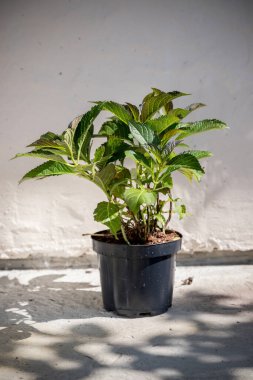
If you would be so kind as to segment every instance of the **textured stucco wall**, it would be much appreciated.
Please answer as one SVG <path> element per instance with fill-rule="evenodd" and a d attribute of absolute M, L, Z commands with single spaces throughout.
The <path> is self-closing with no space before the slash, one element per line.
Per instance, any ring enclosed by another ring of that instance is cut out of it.
<path fill-rule="evenodd" d="M 90 1 L 72 0 L 2 0 L 0 4 L 0 64 L 1 102 L 0 157 L 1 173 L 0 196 L 0 255 L 4 258 L 50 255 L 81 255 L 90 244 L 88 239 L 82 237 L 81 233 L 94 231 L 101 227 L 91 219 L 97 201 L 104 199 L 102 193 L 91 184 L 80 179 L 66 176 L 16 185 L 19 178 L 35 164 L 41 162 L 25 158 L 13 161 L 8 161 L 15 153 L 24 151 L 25 146 L 47 130 L 62 131 L 74 117 L 88 109 L 88 100 L 107 99 L 138 102 L 152 86 L 168 90 L 179 90 L 193 93 L 192 98 L 179 100 L 177 104 L 186 105 L 200 100 L 209 106 L 200 110 L 191 117 L 197 119 L 215 117 L 226 121 L 231 127 L 230 131 L 213 132 L 189 139 L 194 146 L 213 151 L 215 156 L 205 164 L 207 174 L 200 185 L 189 185 L 186 180 L 178 176 L 177 195 L 184 198 L 191 216 L 179 223 L 175 217 L 172 226 L 184 232 L 184 250 L 240 249 L 245 250 L 253 248 L 253 156 L 252 152 L 253 140 L 252 114 L 253 94 L 253 25 L 252 21 L 253 11 L 252 1 L 236 0 L 155 0 L 94 0 Z"/>

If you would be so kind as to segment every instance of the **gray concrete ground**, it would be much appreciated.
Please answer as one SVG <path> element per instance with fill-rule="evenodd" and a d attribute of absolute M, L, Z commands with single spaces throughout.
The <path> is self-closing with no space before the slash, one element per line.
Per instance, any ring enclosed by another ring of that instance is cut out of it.
<path fill-rule="evenodd" d="M 0 321 L 0 380 L 79 380 L 83 379 L 104 380 L 145 380 L 194 379 L 249 380 L 253 378 L 252 300 L 253 280 L 253 266 L 246 265 L 223 266 L 177 267 L 173 307 L 166 313 L 159 316 L 134 319 L 126 319 L 104 311 L 102 307 L 98 271 L 94 269 L 34 270 L 16 270 L 0 272 L 0 298 L 1 302 Z M 191 285 L 182 285 L 182 281 L 190 276 L 194 278 Z"/>

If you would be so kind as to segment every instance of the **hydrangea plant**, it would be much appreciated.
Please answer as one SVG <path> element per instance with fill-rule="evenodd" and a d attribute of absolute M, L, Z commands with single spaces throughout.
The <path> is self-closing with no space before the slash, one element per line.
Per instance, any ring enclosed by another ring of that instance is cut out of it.
<path fill-rule="evenodd" d="M 99 202 L 94 212 L 94 219 L 108 227 L 113 238 L 121 242 L 129 244 L 145 244 L 150 236 L 158 232 L 166 233 L 173 213 L 177 211 L 181 219 L 186 212 L 186 207 L 173 195 L 173 173 L 179 172 L 190 180 L 199 181 L 205 172 L 199 160 L 212 156 L 211 152 L 202 150 L 192 150 L 184 141 L 188 136 L 216 129 L 223 129 L 227 127 L 224 122 L 214 119 L 208 119 L 192 122 L 182 121 L 187 115 L 205 105 L 201 103 L 194 103 L 185 108 L 174 108 L 173 101 L 177 98 L 189 95 L 178 91 L 164 92 L 153 87 L 151 92 L 146 95 L 139 106 L 128 103 L 122 104 L 112 101 L 97 101 L 88 112 L 74 119 L 61 135 L 50 132 L 43 134 L 38 140 L 27 146 L 33 148 L 29 152 L 18 154 L 14 157 L 26 156 L 44 159 L 46 161 L 25 174 L 20 182 L 30 179 L 39 179 L 66 174 L 79 176 L 92 182 L 102 190 L 105 196 L 106 200 Z M 94 121 L 102 111 L 109 111 L 111 115 L 101 126 L 98 132 L 94 130 Z M 99 139 L 100 144 L 93 153 L 91 148 L 93 141 Z M 133 164 L 129 166 L 129 159 Z"/>

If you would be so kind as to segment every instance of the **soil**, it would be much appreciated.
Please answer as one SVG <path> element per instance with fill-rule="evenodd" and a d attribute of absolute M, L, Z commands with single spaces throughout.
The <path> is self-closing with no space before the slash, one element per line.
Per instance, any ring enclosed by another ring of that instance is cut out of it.
<path fill-rule="evenodd" d="M 175 231 L 171 230 L 169 230 L 165 232 L 159 231 L 149 235 L 147 240 L 146 242 L 142 242 L 138 240 L 133 241 L 133 240 L 130 241 L 132 245 L 151 245 L 165 243 L 176 240 L 180 239 L 180 235 Z M 119 238 L 117 241 L 114 237 L 109 231 L 102 231 L 100 232 L 92 235 L 92 237 L 96 238 L 98 240 L 109 243 L 118 244 L 126 244 L 122 236 L 119 236 Z"/>
<path fill-rule="evenodd" d="M 160 231 L 153 233 L 155 234 L 149 235 L 147 244 L 156 244 L 168 242 L 172 241 L 177 240 L 180 238 L 179 234 L 175 231 L 170 230 L 165 233 Z"/>

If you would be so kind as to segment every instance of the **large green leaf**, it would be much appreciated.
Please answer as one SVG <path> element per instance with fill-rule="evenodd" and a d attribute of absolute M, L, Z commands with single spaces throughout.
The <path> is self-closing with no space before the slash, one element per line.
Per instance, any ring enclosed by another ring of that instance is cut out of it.
<path fill-rule="evenodd" d="M 38 149 L 33 151 L 25 153 L 21 153 L 17 154 L 14 158 L 21 157 L 29 157 L 40 158 L 49 160 L 57 162 L 62 162 L 67 164 L 67 162 L 59 155 L 57 155 L 46 150 L 38 150 Z"/>
<path fill-rule="evenodd" d="M 67 174 L 77 174 L 76 170 L 72 167 L 63 163 L 51 161 L 48 161 L 37 167 L 26 173 L 20 181 L 20 183 L 24 181 L 24 180 L 31 179 L 36 178 L 34 179 L 39 179 L 47 177 L 52 176 Z"/>
<path fill-rule="evenodd" d="M 167 93 L 162 93 L 156 96 L 153 96 L 149 98 L 144 102 L 141 113 L 141 117 L 140 118 L 142 122 L 143 122 L 150 118 L 163 107 L 167 104 L 174 99 L 179 97 L 182 96 L 189 95 L 184 93 L 176 91 L 171 92 Z"/>
<path fill-rule="evenodd" d="M 173 105 L 172 101 L 170 101 L 164 105 L 162 109 L 163 110 L 164 110 L 166 114 L 173 109 Z M 161 90 L 156 88 L 152 88 L 154 96 L 161 94 L 166 94 L 166 92 L 162 91 Z"/>
<path fill-rule="evenodd" d="M 125 151 L 131 146 L 126 143 L 120 138 L 115 136 L 109 136 L 107 142 L 102 145 L 105 147 L 105 154 L 108 158 L 108 162 L 114 162 L 118 160 L 121 161 L 125 158 Z"/>
<path fill-rule="evenodd" d="M 161 174 L 159 178 L 159 180 L 162 184 L 165 180 L 167 184 L 167 181 L 168 177 L 173 171 L 185 169 L 191 169 L 195 171 L 196 173 L 198 172 L 203 174 L 205 172 L 204 171 L 199 162 L 197 158 L 192 155 L 188 153 L 181 153 L 169 160 L 169 161 L 166 168 L 165 169 Z"/>
<path fill-rule="evenodd" d="M 32 143 L 27 146 L 30 147 L 35 147 L 35 149 L 52 148 L 57 150 L 61 152 L 60 154 L 63 154 L 68 155 L 68 149 L 65 143 L 59 139 L 52 140 L 44 137 L 43 138 L 43 134 L 39 139 Z"/>
<path fill-rule="evenodd" d="M 179 128 L 181 132 L 177 137 L 177 140 L 180 140 L 191 135 L 211 130 L 228 128 L 226 124 L 224 122 L 214 119 L 208 119 L 204 120 L 190 123 L 180 124 Z"/>
<path fill-rule="evenodd" d="M 120 120 L 115 118 L 111 119 L 113 120 L 109 120 L 102 124 L 101 128 L 98 135 L 100 136 L 104 136 L 108 137 L 109 136 L 113 136 L 118 137 L 125 140 L 129 140 L 129 136 L 130 132 L 128 125 L 127 125 Z"/>
<path fill-rule="evenodd" d="M 118 126 L 116 122 L 112 120 L 105 121 L 102 125 L 98 134 L 100 136 L 112 136 L 116 134 L 114 133 L 118 130 Z"/>
<path fill-rule="evenodd" d="M 85 160 L 85 161 L 89 161 L 90 142 L 93 132 L 93 123 L 96 117 L 97 117 L 101 110 L 101 104 L 93 106 L 90 111 L 83 115 L 81 119 L 75 129 L 74 140 L 75 145 L 77 153 L 77 161 L 81 158 Z"/>
<path fill-rule="evenodd" d="M 114 114 L 115 116 L 126 124 L 133 118 L 123 105 L 120 104 L 112 101 L 104 101 L 102 107 L 103 109 L 108 111 Z"/>
<path fill-rule="evenodd" d="M 180 120 L 178 117 L 172 114 L 168 114 L 170 115 L 165 115 L 160 117 L 156 119 L 148 120 L 146 122 L 147 125 L 151 126 L 151 127 L 155 132 L 159 134 L 165 130 L 172 125 L 179 122 Z"/>
<path fill-rule="evenodd" d="M 65 143 L 68 149 L 69 155 L 72 159 L 76 158 L 76 152 L 75 148 L 74 139 L 75 130 L 71 128 L 68 128 L 64 131 L 63 136 L 63 140 Z"/>
<path fill-rule="evenodd" d="M 105 202 L 105 201 L 99 203 L 94 211 L 94 217 L 95 221 L 99 222 L 106 225 L 110 230 L 115 237 L 116 237 L 117 232 L 120 231 L 121 227 L 120 210 L 118 205 L 110 202 Z"/>
<path fill-rule="evenodd" d="M 145 189 L 137 189 L 133 188 L 131 189 L 127 189 L 124 193 L 124 198 L 129 209 L 135 214 L 138 212 L 141 205 L 150 205 L 155 204 L 156 200 L 156 193 Z"/>
<path fill-rule="evenodd" d="M 143 99 L 142 101 L 142 105 L 147 101 L 150 99 L 155 96 L 155 94 L 153 90 L 151 91 L 153 92 L 148 93 Z"/>
<path fill-rule="evenodd" d="M 102 170 L 96 173 L 93 180 L 106 194 L 108 191 L 108 186 L 114 177 L 115 177 L 116 173 L 115 165 L 112 163 L 107 164 Z"/>
<path fill-rule="evenodd" d="M 150 126 L 144 124 L 138 123 L 134 121 L 131 121 L 129 124 L 130 131 L 133 136 L 140 144 L 145 146 L 151 144 L 154 140 L 155 136 L 154 132 Z"/>
<path fill-rule="evenodd" d="M 177 125 L 179 124 L 175 124 L 168 128 L 168 131 L 165 132 L 161 140 L 161 145 L 164 147 L 171 139 L 173 137 L 180 133 L 180 130 L 177 129 Z"/>
<path fill-rule="evenodd" d="M 80 115 L 75 118 L 69 123 L 68 128 L 73 129 L 71 130 L 75 130 L 77 126 L 81 120 L 83 116 L 83 115 L 84 114 Z"/>
<path fill-rule="evenodd" d="M 138 107 L 130 103 L 126 103 L 133 116 L 135 121 L 139 121 L 139 109 L 137 108 Z"/>
<path fill-rule="evenodd" d="M 168 163 L 169 167 L 186 168 L 188 168 L 200 171 L 201 172 L 203 172 L 203 169 L 200 164 L 197 158 L 189 153 L 181 153 L 170 159 Z"/>
<path fill-rule="evenodd" d="M 115 196 L 118 197 L 123 198 L 123 194 L 131 176 L 131 175 L 130 171 L 126 168 L 121 166 L 115 166 L 116 172 L 116 174 L 112 181 L 110 183 L 110 194 Z"/>

